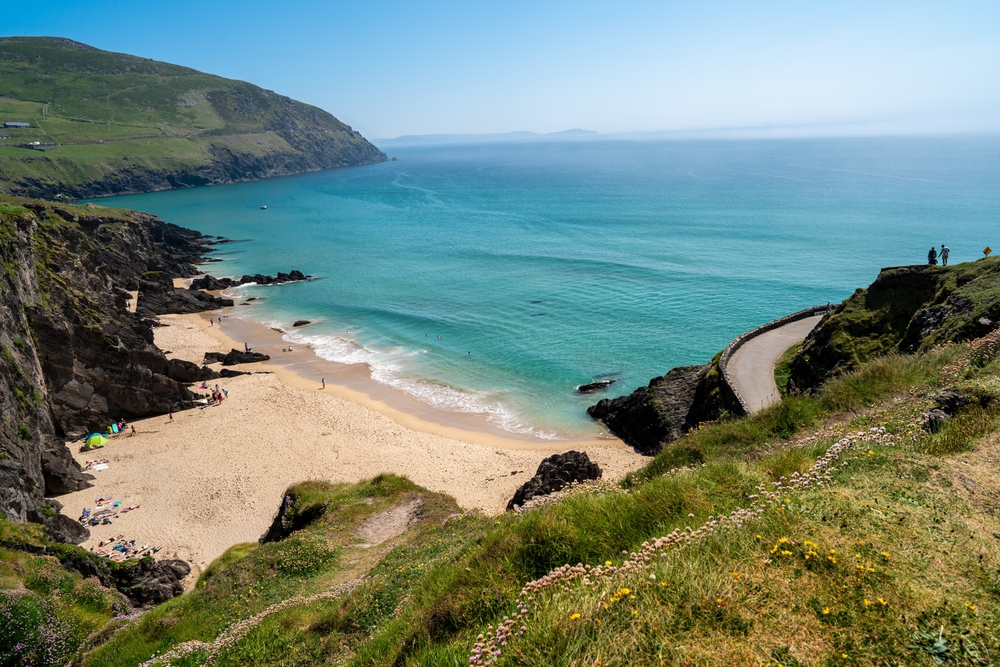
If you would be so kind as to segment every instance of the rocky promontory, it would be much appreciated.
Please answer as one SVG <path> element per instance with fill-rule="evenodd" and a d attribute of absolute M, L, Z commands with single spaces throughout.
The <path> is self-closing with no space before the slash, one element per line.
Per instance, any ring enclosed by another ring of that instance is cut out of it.
<path fill-rule="evenodd" d="M 266 285 L 282 284 L 310 279 L 314 276 L 304 274 L 297 270 L 293 270 L 288 273 L 279 272 L 274 276 L 260 274 L 250 275 L 243 275 L 239 280 L 226 277 L 218 278 L 208 275 L 192 280 L 189 290 L 204 290 L 215 291 L 247 284 Z"/>
<path fill-rule="evenodd" d="M 588 415 L 605 423 L 613 433 L 645 455 L 657 454 L 664 444 L 680 438 L 685 432 L 701 422 L 717 419 L 724 409 L 718 386 L 718 373 L 714 363 L 703 366 L 689 366 L 672 368 L 666 375 L 652 379 L 646 387 L 641 387 L 628 395 L 610 399 L 603 399 L 588 409 Z"/>

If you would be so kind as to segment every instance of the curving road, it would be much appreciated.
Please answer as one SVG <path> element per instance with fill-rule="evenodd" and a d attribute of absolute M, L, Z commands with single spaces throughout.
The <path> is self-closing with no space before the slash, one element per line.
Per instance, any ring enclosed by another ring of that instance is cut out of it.
<path fill-rule="evenodd" d="M 774 368 L 779 358 L 785 350 L 804 339 L 821 320 L 822 314 L 796 321 L 764 333 L 747 341 L 730 358 L 727 368 L 732 383 L 748 405 L 752 414 L 781 399 L 774 378 Z"/>

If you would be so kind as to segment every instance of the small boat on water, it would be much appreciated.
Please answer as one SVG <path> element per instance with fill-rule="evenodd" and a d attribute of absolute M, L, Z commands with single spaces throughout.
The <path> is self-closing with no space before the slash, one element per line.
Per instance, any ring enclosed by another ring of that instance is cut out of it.
<path fill-rule="evenodd" d="M 266 210 L 267 208 L 267 206 L 265 205 L 261 205 L 260 208 L 262 210 Z"/>

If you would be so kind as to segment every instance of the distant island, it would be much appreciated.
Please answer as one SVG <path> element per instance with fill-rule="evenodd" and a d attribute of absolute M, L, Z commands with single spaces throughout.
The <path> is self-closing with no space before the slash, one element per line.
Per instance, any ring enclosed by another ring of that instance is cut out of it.
<path fill-rule="evenodd" d="M 248 83 L 140 57 L 104 51 L 68 39 L 49 37 L 0 37 L 0 193 L 48 198 L 82 198 L 245 181 L 330 168 L 383 162 L 387 157 L 352 128 L 325 111 Z"/>
<path fill-rule="evenodd" d="M 504 133 L 486 134 L 447 134 L 405 135 L 394 138 L 374 139 L 374 143 L 385 148 L 418 145 L 473 143 L 532 141 L 554 141 L 592 139 L 599 137 L 598 132 L 592 130 L 576 129 L 571 129 L 562 131 L 549 133 L 538 133 L 526 131 L 517 131 Z"/>

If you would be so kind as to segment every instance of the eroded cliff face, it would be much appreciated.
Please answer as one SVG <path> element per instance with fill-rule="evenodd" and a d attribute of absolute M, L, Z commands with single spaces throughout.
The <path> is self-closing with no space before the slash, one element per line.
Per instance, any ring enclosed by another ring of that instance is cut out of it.
<path fill-rule="evenodd" d="M 150 322 L 127 310 L 127 290 L 134 290 L 150 270 L 190 276 L 208 242 L 200 235 L 137 212 L 5 198 L 0 203 L 0 419 L 0 512 L 17 521 L 31 520 L 51 524 L 50 532 L 69 531 L 71 526 L 59 526 L 48 497 L 84 488 L 90 483 L 70 455 L 63 439 L 102 429 L 121 416 L 130 419 L 190 407 L 194 396 L 173 375 L 189 369 L 176 369 L 154 344 Z M 76 541 L 81 536 L 63 535 Z"/>

